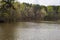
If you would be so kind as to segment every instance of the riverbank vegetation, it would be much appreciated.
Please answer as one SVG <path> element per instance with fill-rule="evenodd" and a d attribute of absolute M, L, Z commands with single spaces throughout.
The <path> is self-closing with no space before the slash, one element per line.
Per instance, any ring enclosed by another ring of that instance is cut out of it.
<path fill-rule="evenodd" d="M 1 0 L 0 3 L 0 22 L 14 22 L 19 21 L 17 22 L 22 21 L 56 21 L 60 20 L 60 6 L 47 6 L 35 4 L 23 3 L 16 2 L 15 0 Z"/>

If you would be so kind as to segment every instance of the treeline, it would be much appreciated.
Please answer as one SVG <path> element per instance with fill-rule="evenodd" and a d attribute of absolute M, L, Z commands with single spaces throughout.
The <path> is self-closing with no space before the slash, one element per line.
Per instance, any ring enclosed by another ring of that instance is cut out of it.
<path fill-rule="evenodd" d="M 16 21 L 30 21 L 34 20 L 37 21 L 35 20 L 46 21 L 53 21 L 60 20 L 60 6 L 46 6 L 35 4 L 22 3 L 11 1 L 12 2 L 0 1 L 0 21 L 5 21 L 5 22 L 9 21 L 7 22 Z"/>

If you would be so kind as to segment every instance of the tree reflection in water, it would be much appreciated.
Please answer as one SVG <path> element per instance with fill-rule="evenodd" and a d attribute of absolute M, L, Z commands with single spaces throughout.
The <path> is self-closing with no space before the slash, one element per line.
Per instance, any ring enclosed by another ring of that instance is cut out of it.
<path fill-rule="evenodd" d="M 17 25 L 17 23 L 0 23 L 0 40 L 14 40 L 14 30 Z"/>

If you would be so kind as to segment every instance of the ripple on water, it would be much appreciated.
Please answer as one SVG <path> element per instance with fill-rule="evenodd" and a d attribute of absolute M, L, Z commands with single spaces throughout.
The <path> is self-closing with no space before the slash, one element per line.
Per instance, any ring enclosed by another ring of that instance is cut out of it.
<path fill-rule="evenodd" d="M 47 23 L 32 23 L 32 22 L 20 22 L 20 23 L 18 23 L 18 24 L 16 23 L 16 24 L 2 24 L 0 25 L 0 37 L 1 39 L 0 40 L 2 40 L 3 39 L 3 34 L 4 34 L 5 36 L 10 36 L 10 38 L 12 38 L 13 40 L 60 40 L 60 25 L 59 24 L 47 24 Z M 7 35 L 7 34 L 11 34 L 11 36 L 10 35 Z M 5 34 L 3 33 L 5 31 Z M 7 40 L 9 37 L 7 37 Z M 11 37 L 12 35 L 13 37 Z M 4 29 L 4 30 L 3 29 Z M 6 34 L 6 35 L 5 34 Z M 6 37 L 5 38 L 6 38 Z M 9 40 L 10 40 L 10 39 Z"/>
<path fill-rule="evenodd" d="M 27 22 L 29 23 L 25 23 L 24 27 L 20 28 L 20 26 L 18 26 L 15 30 L 15 38 L 18 40 L 60 40 L 60 25 L 56 24 L 51 24 L 39 23 L 31 23 Z M 21 26 L 23 26 L 22 24 Z M 24 28 L 25 26 L 26 28 Z M 28 27 L 26 27 L 26 26 L 27 26 Z"/>

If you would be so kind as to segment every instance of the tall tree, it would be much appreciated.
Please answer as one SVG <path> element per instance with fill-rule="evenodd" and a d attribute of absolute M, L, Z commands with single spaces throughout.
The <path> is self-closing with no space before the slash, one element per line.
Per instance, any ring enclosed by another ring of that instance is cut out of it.
<path fill-rule="evenodd" d="M 1 18 L 0 19 L 3 18 L 3 19 L 7 19 L 8 20 L 12 18 L 11 15 L 15 16 L 14 15 L 16 15 L 15 12 L 16 11 L 13 4 L 15 0 L 1 0 L 1 8 L 0 9 Z M 14 14 L 14 15 L 13 15 Z M 11 18 L 10 17 L 11 17 Z"/>
<path fill-rule="evenodd" d="M 5 8 L 3 7 L 7 8 L 11 7 L 14 8 L 12 4 L 15 0 L 4 0 L 0 1 L 5 3 L 5 5 L 4 3 L 2 7 Z"/>

